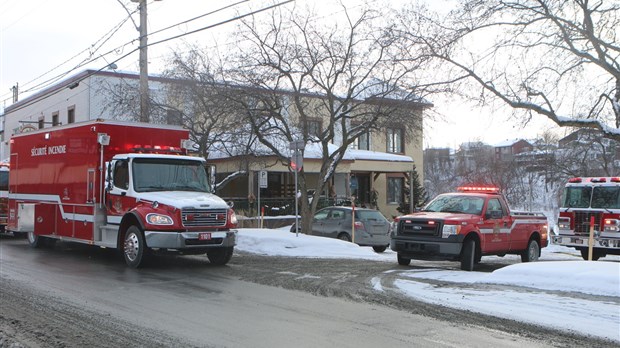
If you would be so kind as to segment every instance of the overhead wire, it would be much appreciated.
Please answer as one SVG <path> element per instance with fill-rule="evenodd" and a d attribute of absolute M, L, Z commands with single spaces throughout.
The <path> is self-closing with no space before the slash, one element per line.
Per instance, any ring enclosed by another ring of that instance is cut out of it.
<path fill-rule="evenodd" d="M 28 89 L 21 91 L 21 93 L 30 92 L 34 90 L 46 88 L 74 71 L 87 64 L 92 63 L 102 58 L 105 60 L 105 56 L 117 51 L 134 42 L 137 39 L 133 39 L 93 59 L 93 53 L 99 50 L 102 46 L 107 41 L 130 19 L 135 24 L 131 15 L 138 11 L 138 8 L 131 13 L 120 0 L 118 0 L 119 2 L 128 13 L 128 17 L 123 20 L 101 38 L 88 48 L 82 51 L 53 68 L 33 79 L 21 86 L 26 86 L 69 62 L 90 49 L 107 36 L 107 39 L 95 50 L 91 53 L 89 57 L 71 69 L 46 80 Z M 248 1 L 250 0 L 242 0 L 237 2 L 192 18 L 158 30 L 148 34 L 150 36 L 190 22 L 222 11 Z M 5 94 L 0 99 L 4 99 L 11 94 Z"/>
<path fill-rule="evenodd" d="M 185 33 L 151 43 L 147 44 L 147 47 L 155 45 L 175 39 L 219 26 L 250 16 L 290 3 L 296 0 L 288 0 L 244 14 L 236 16 L 226 20 L 210 25 Z M 52 93 L 35 98 L 32 100 L 11 110 L 12 111 L 17 111 L 42 100 L 44 100 L 60 92 L 60 89 Z M 97 70 L 93 70 L 85 76 L 74 82 L 78 83 L 101 71 L 107 67 L 107 65 Z M 122 56 L 114 60 L 110 64 L 119 62 L 130 55 L 140 50 L 140 47 L 134 49 Z M 96 59 L 102 58 L 101 56 Z M 105 54 L 109 54 L 111 51 Z"/>

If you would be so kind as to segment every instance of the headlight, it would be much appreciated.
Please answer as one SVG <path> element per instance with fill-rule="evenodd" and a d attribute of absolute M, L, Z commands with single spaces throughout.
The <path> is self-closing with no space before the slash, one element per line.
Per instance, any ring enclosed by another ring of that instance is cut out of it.
<path fill-rule="evenodd" d="M 570 218 L 559 218 L 558 221 L 558 228 L 561 230 L 570 230 Z"/>
<path fill-rule="evenodd" d="M 149 224 L 156 225 L 173 225 L 173 221 L 171 217 L 164 215 L 152 213 L 147 215 L 146 219 Z"/>
<path fill-rule="evenodd" d="M 460 232 L 461 226 L 459 225 L 444 225 L 442 229 L 442 238 L 447 238 L 452 235 L 456 235 Z"/>
<path fill-rule="evenodd" d="M 604 222 L 604 231 L 607 232 L 619 232 L 620 230 L 620 220 L 614 219 L 605 219 Z"/>

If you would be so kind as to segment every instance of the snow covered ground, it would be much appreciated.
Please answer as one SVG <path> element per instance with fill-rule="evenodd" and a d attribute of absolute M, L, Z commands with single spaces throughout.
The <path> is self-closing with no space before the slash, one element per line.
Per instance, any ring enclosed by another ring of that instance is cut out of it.
<path fill-rule="evenodd" d="M 471 272 L 437 269 L 415 269 L 399 271 L 402 277 L 394 283 L 402 292 L 418 300 L 486 314 L 610 339 L 620 342 L 620 256 L 608 256 L 595 262 L 583 261 L 579 253 L 573 249 L 551 245 L 543 249 L 539 263 L 520 263 L 519 256 L 507 256 L 502 259 L 514 257 L 514 263 L 490 273 L 484 272 Z M 238 235 L 237 250 L 263 255 L 296 257 L 361 259 L 397 263 L 395 253 L 390 251 L 377 255 L 370 247 L 360 247 L 354 244 L 338 240 L 288 232 L 288 226 L 281 229 L 240 229 Z M 512 290 L 485 290 L 463 287 L 464 284 L 505 284 L 525 287 L 524 291 Z M 597 300 L 568 296 L 565 292 L 601 295 L 611 298 Z M 433 287 L 421 279 L 432 279 L 454 284 L 454 286 Z M 376 291 L 383 291 L 380 274 L 371 282 Z M 482 263 L 494 257 L 484 257 Z"/>

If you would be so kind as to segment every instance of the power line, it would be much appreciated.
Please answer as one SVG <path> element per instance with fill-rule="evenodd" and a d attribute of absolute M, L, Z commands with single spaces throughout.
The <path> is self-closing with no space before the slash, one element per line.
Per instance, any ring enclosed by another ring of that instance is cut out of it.
<path fill-rule="evenodd" d="M 213 24 L 182 34 L 148 44 L 147 47 L 166 42 L 178 38 L 216 27 L 222 25 L 247 17 L 284 5 L 296 0 L 288 0 L 283 2 L 279 3 L 254 11 L 241 15 Z M 13 109 L 10 111 L 18 111 L 35 103 L 46 99 L 60 92 L 61 88 L 52 93 L 45 95 L 43 95 Z M 101 71 L 107 67 L 107 65 L 97 70 L 94 70 L 78 80 L 74 83 L 78 83 Z M 111 64 L 116 63 L 141 49 L 138 47 L 110 63 Z M 103 55 L 97 58 L 98 59 L 103 57 Z M 105 54 L 109 54 L 111 51 Z"/>
<path fill-rule="evenodd" d="M 137 39 L 132 39 L 132 40 L 117 47 L 95 58 L 92 58 L 94 52 L 98 51 L 102 47 L 103 43 L 94 51 L 90 54 L 90 58 L 88 58 L 69 70 L 59 74 L 21 92 L 22 93 L 30 92 L 37 89 L 42 89 L 47 87 L 61 79 L 77 69 L 85 65 L 96 61 L 112 53 L 122 49 L 126 46 L 134 42 Z M 120 2 L 128 13 L 128 17 L 124 19 L 90 47 L 82 51 L 53 68 L 42 74 L 30 81 L 26 82 L 23 86 L 27 86 L 31 83 L 55 70 L 61 66 L 64 65 L 90 49 L 100 41 L 107 36 L 106 43 L 129 19 L 133 20 L 130 16 L 137 11 L 137 9 L 131 12 Z M 148 34 L 149 37 L 154 34 L 170 29 L 182 24 L 188 23 L 197 19 L 220 12 L 250 0 L 242 0 L 230 5 L 225 6 L 216 10 L 208 12 L 202 15 L 186 20 Z M 6 93 L 0 99 L 7 98 L 10 94 Z M 150 43 L 147 47 L 152 45 Z M 185 34 L 191 34 L 192 32 Z"/>

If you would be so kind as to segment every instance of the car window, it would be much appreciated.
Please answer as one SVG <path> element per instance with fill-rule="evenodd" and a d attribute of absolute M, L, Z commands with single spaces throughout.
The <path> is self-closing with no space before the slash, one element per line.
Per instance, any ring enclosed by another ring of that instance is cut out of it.
<path fill-rule="evenodd" d="M 327 219 L 328 213 L 330 211 L 326 210 L 325 210 L 317 212 L 314 216 L 314 220 L 323 220 Z"/>
<path fill-rule="evenodd" d="M 499 200 L 500 199 L 490 199 L 488 203 L 487 212 L 488 214 L 492 212 L 496 212 L 500 216 L 504 215 L 503 212 L 502 206 Z"/>
<path fill-rule="evenodd" d="M 370 210 L 360 210 L 356 211 L 356 219 L 362 220 L 365 221 L 384 221 L 386 220 L 384 216 L 378 211 Z"/>
<path fill-rule="evenodd" d="M 340 210 L 331 210 L 331 213 L 329 218 L 332 220 L 340 220 L 344 219 L 344 211 Z"/>

